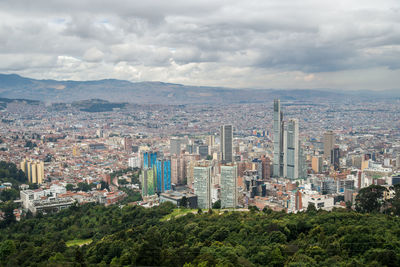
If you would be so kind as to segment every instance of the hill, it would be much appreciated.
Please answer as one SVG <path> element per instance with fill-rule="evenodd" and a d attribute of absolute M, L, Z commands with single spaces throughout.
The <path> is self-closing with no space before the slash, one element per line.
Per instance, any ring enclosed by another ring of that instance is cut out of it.
<path fill-rule="evenodd" d="M 351 97 L 386 97 L 389 95 L 393 97 L 393 93 L 378 92 L 368 92 L 364 93 L 356 92 L 322 90 L 285 90 L 263 89 L 236 89 L 216 87 L 195 86 L 158 82 L 134 82 L 112 79 L 108 79 L 93 81 L 72 81 L 40 80 L 27 78 L 14 74 L 0 74 L 0 97 L 7 98 L 22 98 L 47 102 L 69 102 L 91 99 L 101 99 L 113 102 L 122 102 L 152 104 L 165 104 L 220 103 L 253 103 L 269 101 L 274 98 L 280 98 L 284 100 L 295 100 L 318 101 L 318 99 L 341 100 L 344 96 Z"/>
<path fill-rule="evenodd" d="M 108 266 L 237 266 L 400 266 L 400 218 L 381 214 L 363 214 L 343 209 L 331 212 L 321 211 L 311 211 L 304 213 L 288 214 L 269 211 L 261 212 L 219 212 L 205 213 L 196 215 L 192 213 L 166 221 L 161 220 L 175 208 L 169 203 L 164 203 L 160 206 L 148 209 L 136 206 L 121 208 L 117 206 L 104 207 L 92 204 L 77 206 L 50 216 L 27 219 L 0 230 L 0 266 L 25 266 L 29 265 L 50 266 Z"/>

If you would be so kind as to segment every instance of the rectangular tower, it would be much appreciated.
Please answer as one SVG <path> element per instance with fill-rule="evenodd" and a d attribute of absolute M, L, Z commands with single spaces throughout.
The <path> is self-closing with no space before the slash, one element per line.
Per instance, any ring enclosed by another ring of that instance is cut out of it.
<path fill-rule="evenodd" d="M 335 166 L 334 167 L 334 170 L 338 171 L 340 168 L 340 150 L 337 146 L 337 148 L 333 148 L 331 151 L 331 165 Z"/>
<path fill-rule="evenodd" d="M 197 195 L 198 199 L 198 207 L 202 209 L 208 209 L 212 207 L 211 198 L 211 167 L 207 166 L 209 167 L 194 167 L 193 175 L 194 177 L 194 193 Z"/>
<path fill-rule="evenodd" d="M 331 131 L 326 131 L 328 132 L 324 133 L 323 144 L 324 142 L 324 158 L 330 160 L 331 160 L 331 151 L 333 150 L 335 143 L 335 136 L 333 132 Z"/>
<path fill-rule="evenodd" d="M 275 98 L 274 103 L 274 112 L 273 116 L 274 122 L 273 127 L 274 135 L 274 139 L 273 141 L 274 145 L 273 168 L 273 176 L 275 177 L 279 177 L 283 176 L 283 159 L 284 155 L 283 150 L 283 128 L 284 124 L 283 121 L 283 117 L 280 106 L 280 100 Z"/>
<path fill-rule="evenodd" d="M 221 207 L 224 208 L 236 208 L 238 196 L 237 195 L 237 166 L 221 166 Z"/>
<path fill-rule="evenodd" d="M 285 153 L 284 162 L 284 176 L 289 179 L 299 179 L 299 169 L 300 165 L 299 158 L 300 153 L 299 144 L 299 125 L 297 119 L 290 119 L 287 126 L 285 130 L 285 148 L 284 155 Z"/>
<path fill-rule="evenodd" d="M 231 163 L 233 160 L 233 129 L 232 125 L 224 125 L 222 126 L 221 127 L 221 146 L 222 162 L 225 163 Z"/>

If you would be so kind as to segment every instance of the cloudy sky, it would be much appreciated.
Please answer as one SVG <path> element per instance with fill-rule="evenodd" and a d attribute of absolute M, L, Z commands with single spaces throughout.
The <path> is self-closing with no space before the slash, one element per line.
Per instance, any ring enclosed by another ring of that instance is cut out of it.
<path fill-rule="evenodd" d="M 29 77 L 38 78 L 85 80 L 92 79 L 115 78 L 133 81 L 160 81 L 186 84 L 250 88 L 326 88 L 349 89 L 400 89 L 400 0 L 298 0 L 222 1 L 214 0 L 188 1 L 162 0 L 158 1 L 136 0 L 83 0 L 79 1 L 63 0 L 54 1 L 42 0 L 1 0 L 0 5 L 0 73 L 15 73 Z"/>

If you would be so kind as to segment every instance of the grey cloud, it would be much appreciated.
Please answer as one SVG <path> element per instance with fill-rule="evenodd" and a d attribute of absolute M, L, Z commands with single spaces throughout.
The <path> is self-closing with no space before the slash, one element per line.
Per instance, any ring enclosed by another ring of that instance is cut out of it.
<path fill-rule="evenodd" d="M 330 2 L 314 0 L 294 1 L 175 1 L 128 1 L 122 0 L 112 1 L 98 0 L 76 1 L 13 1 L 0 1 L 0 16 L 5 19 L 0 21 L 0 46 L 1 70 L 10 72 L 14 70 L 40 76 L 39 71 L 64 78 L 69 74 L 74 77 L 80 74 L 71 69 L 75 68 L 93 77 L 135 77 L 133 79 L 144 79 L 193 82 L 208 84 L 223 81 L 230 87 L 229 80 L 244 79 L 234 84 L 250 85 L 246 75 L 263 75 L 280 83 L 286 75 L 293 77 L 292 86 L 297 87 L 299 72 L 306 77 L 310 73 L 318 74 L 327 80 L 327 73 L 358 71 L 362 73 L 378 67 L 382 73 L 386 70 L 400 71 L 400 3 L 396 1 L 341 0 Z M 258 81 L 258 87 L 265 87 L 265 78 L 253 76 L 253 80 Z M 216 73 L 223 73 L 228 76 L 218 80 Z M 24 64 L 24 58 L 36 61 Z M 305 79 L 316 85 L 316 79 Z M 390 81 L 381 81 L 389 85 Z"/>

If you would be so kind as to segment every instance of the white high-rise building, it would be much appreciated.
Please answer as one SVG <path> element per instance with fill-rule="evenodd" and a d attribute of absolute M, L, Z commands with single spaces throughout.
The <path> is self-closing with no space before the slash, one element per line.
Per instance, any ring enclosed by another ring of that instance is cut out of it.
<path fill-rule="evenodd" d="M 131 157 L 128 159 L 128 166 L 131 168 L 140 168 L 141 166 L 141 160 L 140 156 L 136 155 Z"/>
<path fill-rule="evenodd" d="M 236 208 L 238 199 L 237 190 L 237 166 L 221 166 L 221 207 L 224 208 Z"/>
<path fill-rule="evenodd" d="M 193 175 L 194 177 L 194 193 L 197 195 L 198 199 L 198 207 L 202 209 L 208 209 L 212 207 L 211 194 L 211 167 L 209 166 L 207 167 L 194 167 Z"/>

